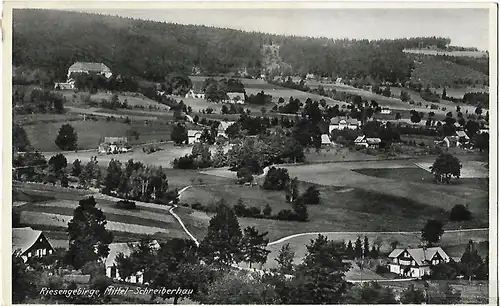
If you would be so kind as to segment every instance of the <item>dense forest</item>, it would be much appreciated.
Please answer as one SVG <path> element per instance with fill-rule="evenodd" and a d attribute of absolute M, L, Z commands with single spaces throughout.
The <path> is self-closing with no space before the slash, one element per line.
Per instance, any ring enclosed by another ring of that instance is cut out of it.
<path fill-rule="evenodd" d="M 212 75 L 233 73 L 245 67 L 251 75 L 259 75 L 264 65 L 262 46 L 279 45 L 279 61 L 291 69 L 291 73 L 301 75 L 312 73 L 322 76 L 350 78 L 370 76 L 377 81 L 402 82 L 409 80 L 414 63 L 413 57 L 401 51 L 406 48 L 415 48 L 421 46 L 436 46 L 444 49 L 451 43 L 449 38 L 429 37 L 375 41 L 284 36 L 209 27 L 148 21 L 86 13 L 48 10 L 14 10 L 13 39 L 13 56 L 14 66 L 42 70 L 51 81 L 64 80 L 68 67 L 76 61 L 104 62 L 114 72 L 124 75 L 135 76 L 154 81 L 163 81 L 166 76 L 172 72 L 191 73 L 195 68 L 205 75 Z"/>

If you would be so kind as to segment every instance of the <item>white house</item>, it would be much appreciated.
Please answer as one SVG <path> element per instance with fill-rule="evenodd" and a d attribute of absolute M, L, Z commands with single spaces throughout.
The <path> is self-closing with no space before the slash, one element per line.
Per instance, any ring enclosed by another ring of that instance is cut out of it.
<path fill-rule="evenodd" d="M 234 92 L 228 92 L 227 94 L 228 98 L 227 100 L 223 100 L 222 103 L 239 104 L 244 104 L 245 96 L 245 94 L 244 93 Z"/>
<path fill-rule="evenodd" d="M 335 117 L 330 120 L 329 129 L 329 133 L 330 133 L 334 130 L 340 130 L 349 129 L 354 130 L 358 129 L 361 125 L 361 121 L 358 120 L 353 118 L 343 117 Z"/>
<path fill-rule="evenodd" d="M 390 272 L 407 277 L 411 277 L 420 278 L 431 273 L 430 268 L 443 262 L 449 262 L 450 258 L 441 247 L 433 247 L 431 248 L 416 248 L 394 249 L 388 256 L 390 260 L 389 267 Z"/>
<path fill-rule="evenodd" d="M 230 126 L 236 122 L 232 121 L 220 121 L 220 123 L 218 127 L 218 131 L 219 133 L 217 134 L 224 133 L 225 133 L 226 129 Z"/>
<path fill-rule="evenodd" d="M 114 280 L 120 280 L 132 283 L 142 284 L 144 281 L 142 272 L 138 272 L 137 274 L 130 276 L 124 279 L 121 277 L 118 269 L 116 260 L 117 256 L 121 253 L 128 257 L 132 253 L 133 247 L 138 245 L 138 242 L 131 243 L 115 243 L 109 244 L 109 252 L 108 256 L 105 261 L 106 272 L 106 276 Z M 159 245 L 157 241 L 153 241 L 152 245 L 154 249 L 158 249 Z"/>
<path fill-rule="evenodd" d="M 192 90 L 190 90 L 185 96 L 185 98 L 203 99 L 205 99 L 205 94 L 203 93 L 196 93 Z"/>
<path fill-rule="evenodd" d="M 26 262 L 29 258 L 36 257 L 40 257 L 48 255 L 53 253 L 54 249 L 49 240 L 45 236 L 42 231 L 38 230 L 34 230 L 28 226 L 23 228 L 12 228 L 12 253 L 19 252 L 19 256 Z"/>
<path fill-rule="evenodd" d="M 383 114 L 387 114 L 387 115 L 391 114 L 391 109 L 387 108 L 382 108 L 380 113 Z"/>
<path fill-rule="evenodd" d="M 69 80 L 72 73 L 95 73 L 104 75 L 107 78 L 111 77 L 112 73 L 109 67 L 102 63 L 84 62 L 77 62 L 75 63 L 69 67 L 67 77 Z"/>
<path fill-rule="evenodd" d="M 69 79 L 67 82 L 55 83 L 54 85 L 54 89 L 67 90 L 71 90 L 75 89 L 75 82 L 73 79 Z"/>
<path fill-rule="evenodd" d="M 324 146 L 332 146 L 333 144 L 333 143 L 330 138 L 328 134 L 322 134 L 321 137 L 321 145 Z"/>
<path fill-rule="evenodd" d="M 200 139 L 202 132 L 201 130 L 188 130 L 188 144 L 192 144 L 197 143 L 201 140 Z"/>
<path fill-rule="evenodd" d="M 380 145 L 381 141 L 381 139 L 379 138 L 368 138 L 364 135 L 360 136 L 359 136 L 354 140 L 354 144 L 357 146 L 361 146 L 367 148 L 376 148 Z"/>

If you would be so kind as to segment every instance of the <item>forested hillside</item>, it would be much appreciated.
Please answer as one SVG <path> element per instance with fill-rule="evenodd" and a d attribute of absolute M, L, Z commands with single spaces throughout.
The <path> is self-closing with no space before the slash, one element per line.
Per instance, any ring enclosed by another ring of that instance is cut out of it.
<path fill-rule="evenodd" d="M 436 37 L 370 41 L 366 40 L 336 40 L 324 38 L 311 38 L 273 35 L 201 26 L 184 25 L 138 20 L 94 14 L 47 10 L 14 10 L 13 59 L 15 66 L 43 69 L 48 74 L 51 81 L 64 79 L 69 66 L 77 61 L 90 61 L 106 63 L 113 72 L 142 78 L 153 81 L 162 81 L 169 73 L 176 72 L 190 73 L 195 66 L 205 75 L 213 75 L 233 72 L 245 67 L 251 75 L 258 75 L 263 65 L 262 45 L 278 44 L 280 61 L 290 68 L 293 74 L 314 73 L 323 76 L 350 78 L 370 76 L 377 81 L 403 82 L 409 80 L 414 63 L 412 57 L 402 52 L 403 48 L 415 48 L 419 46 L 434 45 L 442 49 L 450 43 L 449 39 Z"/>

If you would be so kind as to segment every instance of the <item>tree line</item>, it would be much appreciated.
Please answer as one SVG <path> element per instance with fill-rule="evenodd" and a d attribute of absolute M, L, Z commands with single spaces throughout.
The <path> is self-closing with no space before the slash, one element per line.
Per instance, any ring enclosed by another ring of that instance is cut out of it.
<path fill-rule="evenodd" d="M 263 67 L 262 51 L 264 46 L 272 44 L 279 45 L 279 57 L 291 66 L 291 72 L 296 75 L 304 75 L 308 73 L 324 76 L 351 78 L 361 78 L 369 74 L 375 79 L 393 82 L 408 80 L 414 61 L 401 51 L 406 48 L 434 45 L 444 48 L 449 42 L 448 38 L 432 37 L 423 37 L 389 40 L 356 40 L 298 37 L 246 32 L 235 30 L 148 21 L 86 13 L 52 11 L 48 10 L 20 10 L 14 12 L 13 53 L 14 66 L 37 68 L 46 70 L 47 78 L 53 80 L 63 80 L 70 65 L 78 61 L 102 62 L 121 74 L 140 77 L 152 81 L 163 81 L 169 72 L 191 73 L 194 67 L 205 75 L 234 74 L 242 68 L 247 68 L 248 73 L 257 77 Z M 68 24 L 68 27 L 60 27 L 59 24 Z"/>

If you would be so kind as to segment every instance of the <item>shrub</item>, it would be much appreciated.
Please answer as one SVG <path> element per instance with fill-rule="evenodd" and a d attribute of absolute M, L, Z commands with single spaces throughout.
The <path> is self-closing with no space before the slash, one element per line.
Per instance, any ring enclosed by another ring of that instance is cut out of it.
<path fill-rule="evenodd" d="M 249 182 L 253 182 L 254 177 L 253 179 L 252 171 L 244 166 L 237 171 L 237 176 L 238 180 L 236 181 L 240 184 L 243 184 Z"/>
<path fill-rule="evenodd" d="M 279 211 L 277 215 L 276 214 L 276 219 L 279 220 L 287 221 L 294 220 L 294 212 L 289 209 L 284 209 L 280 211 Z"/>
<path fill-rule="evenodd" d="M 117 207 L 123 209 L 136 209 L 136 205 L 135 202 L 126 200 L 121 200 L 116 203 L 116 205 Z"/>
<path fill-rule="evenodd" d="M 200 203 L 199 202 L 191 204 L 191 208 L 195 210 L 204 210 L 204 206 Z"/>
<path fill-rule="evenodd" d="M 284 190 L 286 185 L 290 181 L 290 177 L 287 170 L 288 169 L 271 167 L 266 175 L 265 180 L 263 184 L 263 189 L 272 190 Z"/>
<path fill-rule="evenodd" d="M 466 206 L 462 205 L 463 204 L 458 204 L 453 207 L 450 213 L 450 220 L 453 221 L 467 221 L 471 219 L 471 213 Z"/>
<path fill-rule="evenodd" d="M 304 203 L 309 204 L 319 204 L 320 200 L 320 193 L 318 189 L 314 186 L 310 186 L 302 196 L 301 196 Z"/>
<path fill-rule="evenodd" d="M 375 272 L 378 274 L 380 274 L 389 273 L 390 271 L 390 270 L 387 266 L 383 265 L 377 265 Z"/>

